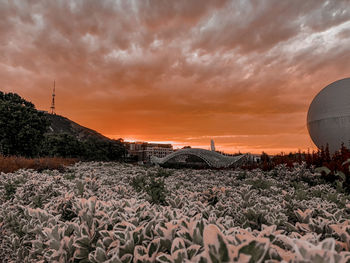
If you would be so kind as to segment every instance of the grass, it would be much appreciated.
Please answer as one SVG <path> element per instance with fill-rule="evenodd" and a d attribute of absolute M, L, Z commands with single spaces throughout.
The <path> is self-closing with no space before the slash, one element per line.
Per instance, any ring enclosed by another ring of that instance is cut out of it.
<path fill-rule="evenodd" d="M 77 159 L 59 158 L 55 157 L 51 158 L 36 158 L 32 159 L 21 157 L 14 156 L 6 157 L 0 155 L 0 172 L 9 173 L 15 172 L 20 169 L 32 169 L 40 172 L 44 170 L 55 170 L 64 171 L 65 166 L 71 165 L 77 162 Z"/>

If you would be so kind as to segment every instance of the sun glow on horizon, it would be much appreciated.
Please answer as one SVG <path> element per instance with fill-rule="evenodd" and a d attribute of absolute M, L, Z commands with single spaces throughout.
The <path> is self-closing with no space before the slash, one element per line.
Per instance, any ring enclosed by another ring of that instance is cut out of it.
<path fill-rule="evenodd" d="M 216 150 L 222 152 L 230 154 L 244 153 L 259 154 L 263 152 L 273 155 L 282 153 L 289 154 L 290 152 L 295 153 L 299 151 L 304 152 L 318 150 L 311 142 L 309 147 L 289 147 L 281 148 L 265 147 L 262 145 L 255 145 L 258 147 L 252 147 L 248 145 L 242 145 L 242 144 L 235 146 L 231 143 L 227 143 L 215 140 L 215 138 L 228 138 L 232 136 L 210 136 L 208 135 L 200 136 L 199 141 L 195 142 L 191 140 L 199 138 L 191 137 L 184 138 L 189 141 L 165 140 L 160 140 L 148 139 L 142 136 L 125 136 L 124 138 L 120 135 L 106 135 L 106 136 L 114 139 L 121 138 L 126 142 L 132 143 L 137 142 L 141 143 L 143 142 L 159 144 L 171 144 L 175 150 L 180 149 L 186 146 L 190 146 L 192 148 L 199 148 L 203 149 L 210 150 L 210 138 L 214 139 Z M 250 136 L 242 136 L 247 138 Z"/>
<path fill-rule="evenodd" d="M 1 20 L 0 33 L 0 43 L 10 43 L 0 46 L 1 54 L 6 54 L 0 62 L 1 91 L 17 93 L 35 105 L 37 109 L 50 110 L 52 94 L 52 80 L 56 80 L 55 108 L 57 113 L 113 139 L 121 138 L 127 142 L 171 143 L 176 150 L 185 147 L 210 149 L 210 138 L 215 140 L 216 149 L 229 153 L 245 152 L 274 154 L 282 152 L 315 150 L 305 126 L 308 107 L 317 93 L 326 86 L 336 80 L 349 77 L 350 67 L 350 7 L 348 0 L 328 1 L 231 1 L 222 0 L 203 1 L 113 1 L 105 0 L 75 1 L 71 0 L 53 1 L 48 5 L 45 1 L 0 1 Z"/>

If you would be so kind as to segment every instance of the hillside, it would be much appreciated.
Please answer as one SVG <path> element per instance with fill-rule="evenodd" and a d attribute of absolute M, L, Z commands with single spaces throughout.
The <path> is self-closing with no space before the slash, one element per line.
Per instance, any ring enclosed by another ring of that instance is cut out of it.
<path fill-rule="evenodd" d="M 91 139 L 91 138 L 103 141 L 113 141 L 113 140 L 93 130 L 80 125 L 73 121 L 68 119 L 68 118 L 58 115 L 46 114 L 46 117 L 49 119 L 50 123 L 49 129 L 48 133 L 58 134 L 63 133 L 65 133 L 73 136 L 80 140 L 84 140 Z"/>

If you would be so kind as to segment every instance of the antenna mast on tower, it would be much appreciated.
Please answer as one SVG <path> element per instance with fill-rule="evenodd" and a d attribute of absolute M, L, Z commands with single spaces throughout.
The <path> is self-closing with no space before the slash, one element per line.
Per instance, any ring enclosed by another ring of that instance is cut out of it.
<path fill-rule="evenodd" d="M 54 115 L 56 114 L 55 111 L 55 81 L 54 79 L 53 88 L 52 99 L 51 108 L 50 106 L 51 111 L 50 113 Z"/>

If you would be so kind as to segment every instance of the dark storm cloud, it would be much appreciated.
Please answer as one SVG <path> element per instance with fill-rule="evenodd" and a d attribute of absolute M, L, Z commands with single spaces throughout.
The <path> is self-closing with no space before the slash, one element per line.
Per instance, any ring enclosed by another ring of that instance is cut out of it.
<path fill-rule="evenodd" d="M 110 0 L 10 1 L 0 0 L 0 77 L 2 81 L 2 90 L 17 92 L 31 100 L 40 108 L 48 108 L 52 79 L 57 79 L 57 104 L 58 112 L 109 135 L 124 136 L 135 134 L 145 139 L 163 140 L 185 136 L 217 136 L 234 133 L 252 135 L 259 129 L 259 134 L 270 134 L 260 144 L 277 148 L 279 140 L 282 149 L 284 144 L 278 134 L 295 133 L 304 125 L 304 114 L 311 99 L 322 87 L 337 79 L 349 76 L 350 29 L 350 2 L 346 0 L 330 1 L 308 0 L 281 1 L 275 0 L 230 1 L 226 0 L 210 1 L 197 0 L 191 1 L 114 1 Z M 257 143 L 255 138 L 250 145 L 246 139 L 246 148 L 252 149 Z M 300 140 L 298 147 L 306 147 L 305 134 L 304 141 Z M 285 117 L 291 121 L 287 125 L 283 124 Z"/>
<path fill-rule="evenodd" d="M 253 1 L 232 1 L 224 8 L 213 14 L 210 20 L 205 20 L 197 32 L 197 37 L 196 41 L 199 48 L 207 49 L 210 51 L 214 49 L 233 49 L 238 48 L 240 52 L 244 53 L 251 52 L 261 52 L 272 48 L 279 43 L 294 37 L 304 28 L 308 29 L 309 33 L 326 30 L 350 19 L 349 4 L 349 0 L 337 1 L 324 1 L 314 0 L 306 1 L 302 0 L 290 1 L 269 0 L 263 1 L 255 0 Z"/>

